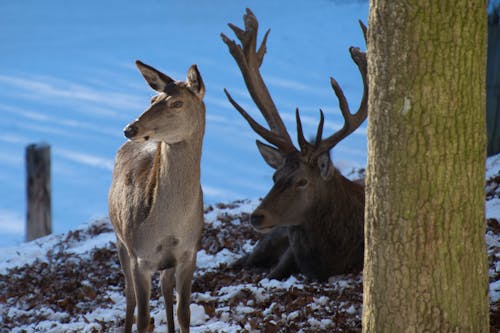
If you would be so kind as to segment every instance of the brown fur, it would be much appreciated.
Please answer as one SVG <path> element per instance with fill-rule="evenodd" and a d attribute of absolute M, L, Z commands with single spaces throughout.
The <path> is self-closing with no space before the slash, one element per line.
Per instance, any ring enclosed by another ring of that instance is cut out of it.
<path fill-rule="evenodd" d="M 264 235 L 251 253 L 239 260 L 238 265 L 253 269 L 270 269 L 268 277 L 280 279 L 295 273 L 302 273 L 311 279 L 324 280 L 333 275 L 355 272 L 362 270 L 364 250 L 364 186 L 345 178 L 330 163 L 331 171 L 330 178 L 325 181 L 321 180 L 308 195 L 313 197 L 308 200 L 299 199 L 295 201 L 289 197 L 302 195 L 294 192 L 294 184 L 305 177 L 300 168 L 286 168 L 287 164 L 305 163 L 303 162 L 287 162 L 274 173 L 275 185 L 252 214 L 266 216 L 257 229 L 266 228 L 266 224 L 278 226 L 268 234 Z M 306 167 L 313 169 L 319 178 L 319 169 L 315 167 Z"/>
<path fill-rule="evenodd" d="M 125 142 L 117 153 L 109 195 L 109 215 L 117 236 L 117 245 L 120 261 L 126 280 L 125 294 L 127 299 L 125 325 L 125 332 L 130 333 L 134 320 L 134 311 L 137 306 L 137 332 L 146 333 L 149 326 L 149 301 L 151 289 L 151 276 L 156 271 L 161 271 L 161 289 L 165 301 L 168 329 L 170 333 L 175 332 L 173 316 L 173 288 L 177 293 L 177 316 L 181 333 L 189 332 L 191 284 L 196 262 L 196 255 L 203 225 L 203 206 L 200 182 L 200 168 L 202 144 L 205 126 L 204 84 L 195 64 L 188 70 L 186 82 L 175 81 L 150 66 L 137 62 L 138 67 L 149 85 L 159 93 L 152 100 L 149 108 L 124 129 L 125 134 L 131 141 Z"/>
<path fill-rule="evenodd" d="M 257 141 L 258 148 L 265 161 L 277 171 L 273 176 L 274 185 L 251 216 L 250 220 L 255 229 L 264 233 L 271 232 L 255 248 L 252 254 L 242 259 L 239 263 L 248 266 L 264 266 L 275 265 L 269 276 L 273 278 L 281 278 L 298 271 L 311 278 L 325 280 L 329 275 L 346 273 L 359 269 L 363 261 L 364 187 L 346 179 L 334 167 L 330 160 L 329 151 L 342 140 L 358 128 L 367 116 L 368 86 L 366 54 L 357 48 L 351 47 L 349 51 L 363 78 L 363 94 L 358 111 L 351 113 L 343 92 L 336 80 L 330 77 L 331 85 L 339 101 L 340 110 L 344 119 L 344 127 L 326 138 L 322 138 L 324 119 L 323 113 L 320 109 L 320 120 L 314 142 L 305 140 L 298 108 L 296 112 L 298 150 L 294 145 L 259 71 L 266 49 L 268 30 L 262 39 L 261 45 L 257 47 L 258 20 L 248 8 L 244 17 L 244 29 L 229 24 L 241 44 L 221 33 L 221 37 L 239 67 L 251 96 L 267 123 L 269 129 L 259 124 L 225 91 L 228 100 L 249 124 L 253 130 L 273 146 Z M 361 27 L 366 38 L 366 27 L 360 22 Z M 288 245 L 285 234 L 287 230 Z"/>

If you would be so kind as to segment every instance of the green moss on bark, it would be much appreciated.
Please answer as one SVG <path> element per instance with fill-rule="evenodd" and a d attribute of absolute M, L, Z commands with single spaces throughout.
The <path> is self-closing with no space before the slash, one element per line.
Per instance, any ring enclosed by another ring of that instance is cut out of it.
<path fill-rule="evenodd" d="M 363 326 L 365 332 L 440 331 L 488 332 L 487 268 L 484 231 L 485 94 L 486 2 L 416 0 L 404 2 L 387 0 L 372 0 L 369 20 L 368 51 L 370 86 L 369 109 L 369 160 L 367 172 L 366 241 Z"/>

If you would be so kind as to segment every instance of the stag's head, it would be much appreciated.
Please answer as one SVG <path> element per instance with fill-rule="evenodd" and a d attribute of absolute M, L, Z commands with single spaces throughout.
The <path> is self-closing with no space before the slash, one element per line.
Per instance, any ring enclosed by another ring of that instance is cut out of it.
<path fill-rule="evenodd" d="M 244 18 L 245 30 L 229 24 L 240 41 L 241 45 L 221 34 L 223 40 L 239 66 L 250 94 L 269 126 L 269 130 L 258 123 L 224 90 L 230 102 L 246 120 L 254 131 L 267 141 L 270 145 L 257 141 L 258 148 L 265 161 L 275 170 L 273 177 L 274 185 L 251 216 L 251 222 L 256 231 L 267 232 L 280 225 L 298 225 L 306 221 L 312 208 L 324 198 L 332 199 L 332 193 L 341 191 L 342 181 L 338 181 L 341 177 L 330 159 L 330 150 L 338 143 L 358 128 L 367 116 L 368 87 L 366 54 L 357 48 L 351 47 L 349 51 L 361 74 L 363 82 L 363 96 L 358 111 L 352 115 L 342 90 L 335 79 L 330 78 L 331 85 L 339 101 L 339 107 L 344 118 L 344 127 L 326 138 L 322 138 L 324 119 L 323 113 L 320 109 L 320 119 L 315 140 L 308 142 L 304 137 L 298 108 L 296 111 L 298 149 L 293 143 L 279 114 L 259 71 L 266 49 L 266 43 L 269 31 L 267 31 L 259 48 L 257 49 L 258 20 L 248 8 Z M 361 27 L 366 38 L 366 27 L 360 22 Z"/>
<path fill-rule="evenodd" d="M 202 133 L 204 128 L 205 110 L 204 104 L 202 100 L 205 92 L 205 86 L 196 65 L 193 65 L 188 69 L 186 81 L 176 81 L 163 73 L 154 68 L 139 61 L 136 61 L 136 65 L 151 88 L 158 93 L 151 100 L 151 104 L 148 109 L 141 114 L 137 119 L 125 127 L 124 132 L 125 136 L 130 139 L 138 142 L 153 141 L 163 141 L 170 144 L 182 141 L 190 137 L 194 133 Z"/>

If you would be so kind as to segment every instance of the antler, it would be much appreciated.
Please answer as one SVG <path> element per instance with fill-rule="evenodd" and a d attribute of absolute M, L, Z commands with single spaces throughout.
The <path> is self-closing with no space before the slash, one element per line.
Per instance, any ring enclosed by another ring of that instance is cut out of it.
<path fill-rule="evenodd" d="M 349 135 L 359 127 L 367 117 L 368 105 L 368 88 L 367 65 L 366 53 L 361 51 L 359 48 L 352 47 L 349 49 L 351 57 L 358 67 L 363 81 L 363 94 L 361 102 L 357 112 L 355 114 L 351 114 L 345 95 L 337 82 L 332 76 L 330 79 L 331 85 L 339 101 L 339 106 L 344 119 L 344 125 L 340 130 L 323 140 L 318 136 L 316 140 L 317 144 L 313 155 L 316 157 L 331 149 L 342 140 Z M 359 21 L 366 43 L 366 38 L 367 28 L 361 21 Z M 320 129 L 318 127 L 318 133 L 320 133 Z"/>
<path fill-rule="evenodd" d="M 263 80 L 259 71 L 266 49 L 266 43 L 270 28 L 265 34 L 262 42 L 258 50 L 256 50 L 258 26 L 258 22 L 254 14 L 247 8 L 244 18 L 245 31 L 230 23 L 228 25 L 233 31 L 242 44 L 238 45 L 234 40 L 230 40 L 227 36 L 221 33 L 222 40 L 228 46 L 229 50 L 239 67 L 242 74 L 248 90 L 253 100 L 261 112 L 270 128 L 269 130 L 259 124 L 234 100 L 225 88 L 224 91 L 229 101 L 249 123 L 251 128 L 270 143 L 275 145 L 284 153 L 289 153 L 297 151 L 293 144 L 291 139 Z"/>

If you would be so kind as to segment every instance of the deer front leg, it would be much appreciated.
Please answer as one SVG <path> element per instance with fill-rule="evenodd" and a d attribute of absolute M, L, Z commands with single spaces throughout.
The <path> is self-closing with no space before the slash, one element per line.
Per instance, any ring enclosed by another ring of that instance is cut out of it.
<path fill-rule="evenodd" d="M 133 279 L 135 293 L 137 306 L 137 329 L 138 333 L 146 333 L 148 330 L 150 320 L 149 311 L 149 302 L 151 290 L 151 277 L 152 273 L 148 270 L 141 268 L 135 257 L 131 261 L 131 268 Z"/>
<path fill-rule="evenodd" d="M 177 301 L 177 317 L 179 324 L 181 333 L 189 333 L 190 323 L 190 308 L 191 288 L 193 275 L 195 267 L 196 257 L 196 253 L 188 255 L 190 257 L 177 265 L 176 270 L 176 279 Z"/>
<path fill-rule="evenodd" d="M 124 245 L 119 241 L 117 241 L 117 247 L 120 263 L 124 274 L 125 280 L 126 309 L 126 315 L 124 333 L 131 333 L 134 320 L 134 312 L 136 304 L 136 300 L 135 295 L 133 281 L 130 264 L 130 258 L 126 249 Z"/>
<path fill-rule="evenodd" d="M 173 290 L 175 282 L 175 268 L 171 268 L 161 271 L 161 290 L 164 298 L 165 304 L 167 323 L 168 329 L 168 333 L 174 333 L 175 329 L 173 313 Z"/>
<path fill-rule="evenodd" d="M 289 276 L 297 271 L 297 267 L 293 253 L 292 248 L 289 246 L 285 252 L 281 257 L 278 264 L 273 268 L 268 277 L 270 279 L 281 279 L 285 278 Z"/>
<path fill-rule="evenodd" d="M 252 267 L 261 268 L 269 268 L 275 266 L 289 247 L 289 243 L 287 227 L 278 227 L 269 233 L 263 235 L 247 259 L 245 263 L 247 267 L 254 268 Z"/>

